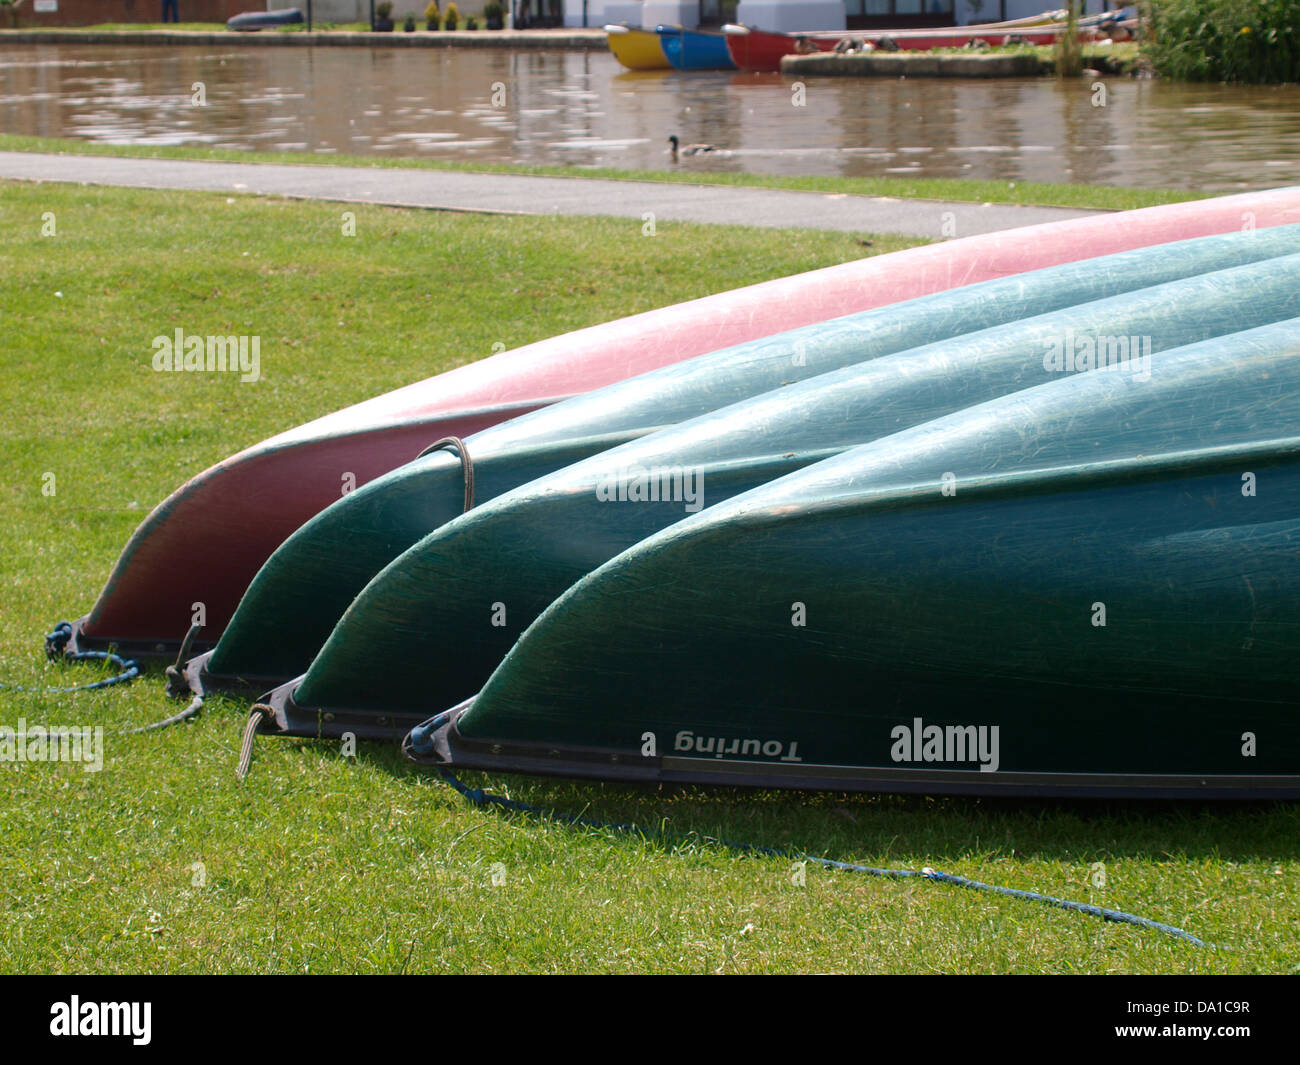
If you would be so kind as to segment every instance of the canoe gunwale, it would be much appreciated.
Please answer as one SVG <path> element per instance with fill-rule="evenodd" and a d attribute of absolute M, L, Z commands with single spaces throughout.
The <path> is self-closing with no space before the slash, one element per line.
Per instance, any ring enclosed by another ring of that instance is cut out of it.
<path fill-rule="evenodd" d="M 165 693 L 168 697 L 187 700 L 193 697 L 205 698 L 216 693 L 234 695 L 255 696 L 272 688 L 281 682 L 283 678 L 248 675 L 241 675 L 209 672 L 207 665 L 215 651 L 215 646 L 199 654 L 191 657 L 175 670 L 169 668 Z"/>
<path fill-rule="evenodd" d="M 86 626 L 93 621 L 93 610 L 71 622 L 71 635 L 61 653 L 67 656 L 86 651 L 114 651 L 128 658 L 145 661 L 156 661 L 173 659 L 182 645 L 186 632 L 181 631 L 172 636 L 143 638 L 101 637 L 86 632 Z M 190 646 L 195 653 L 210 651 L 216 646 L 217 638 L 213 637 L 207 640 L 196 638 Z"/>
<path fill-rule="evenodd" d="M 1045 773 L 838 765 L 792 764 L 669 756 L 645 757 L 615 750 L 510 740 L 472 739 L 458 731 L 458 719 L 473 706 L 473 698 L 423 723 L 418 751 L 411 735 L 402 740 L 402 752 L 411 762 L 433 769 L 486 771 L 618 783 L 655 783 L 826 792 L 898 793 L 1079 798 L 1260 800 L 1300 798 L 1300 775 L 1209 774 L 1205 775 Z"/>
<path fill-rule="evenodd" d="M 346 733 L 354 734 L 357 739 L 399 743 L 411 729 L 427 719 L 428 709 L 409 712 L 369 710 L 332 706 L 327 709 L 299 704 L 293 697 L 304 677 L 300 676 L 266 692 L 257 701 L 271 708 L 272 716 L 264 717 L 258 731 L 279 736 L 313 738 L 340 738 Z"/>

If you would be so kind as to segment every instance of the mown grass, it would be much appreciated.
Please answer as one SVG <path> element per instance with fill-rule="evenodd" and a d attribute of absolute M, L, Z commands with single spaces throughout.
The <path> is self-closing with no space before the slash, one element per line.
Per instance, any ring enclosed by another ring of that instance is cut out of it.
<path fill-rule="evenodd" d="M 0 134 L 0 150 L 67 154 L 293 164 L 400 168 L 572 178 L 587 178 L 785 189 L 808 192 L 961 202 L 994 203 L 1107 210 L 1125 210 L 1204 198 L 1204 191 L 954 179 L 788 176 L 691 170 L 644 170 L 591 167 L 503 164 L 335 154 L 323 156 L 308 153 L 248 151 L 197 147 L 111 145 L 67 139 Z"/>
<path fill-rule="evenodd" d="M 533 803 L 682 833 L 671 843 L 478 810 L 385 746 L 363 745 L 353 762 L 328 742 L 259 740 L 251 776 L 239 785 L 233 771 L 246 703 L 213 698 L 196 724 L 142 736 L 109 735 L 102 773 L 67 765 L 0 765 L 0 970 L 7 972 L 559 972 L 1283 972 L 1300 968 L 1300 814 L 1294 805 L 1148 806 L 641 789 L 482 775 L 470 780 Z M 44 664 L 37 646 L 48 624 L 88 607 L 118 550 L 145 511 L 183 479 L 245 444 L 307 418 L 509 345 L 657 305 L 864 254 L 851 236 L 667 225 L 652 240 L 627 221 L 475 217 L 357 207 L 357 237 L 341 236 L 339 206 L 199 194 L 0 184 L 0 313 L 6 416 L 0 426 L 5 524 L 0 534 L 0 680 L 27 685 L 78 682 L 94 671 Z M 1220 947 L 1206 951 L 1142 930 L 935 884 L 874 880 L 809 867 L 801 887 L 786 859 L 737 856 L 708 845 L 717 836 L 883 865 L 940 869 L 1130 910 L 1186 927 Z M 157 671 L 129 688 L 75 696 L 0 691 L 0 723 L 143 725 L 171 712 Z M 263 381 L 152 373 L 150 339 L 179 325 L 196 332 L 261 334 Z M 44 213 L 54 214 L 57 236 L 39 236 Z M 56 495 L 42 496 L 43 473 L 56 473 Z M 881 238 L 871 252 L 904 244 Z"/>

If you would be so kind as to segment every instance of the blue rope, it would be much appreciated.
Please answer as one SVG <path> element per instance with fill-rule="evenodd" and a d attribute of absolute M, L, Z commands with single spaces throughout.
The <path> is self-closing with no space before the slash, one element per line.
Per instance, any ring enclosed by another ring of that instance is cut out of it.
<path fill-rule="evenodd" d="M 71 623 L 60 621 L 53 631 L 45 636 L 44 645 L 47 657 L 73 662 L 92 661 L 106 661 L 120 671 L 115 676 L 73 687 L 59 688 L 32 688 L 28 686 L 0 684 L 0 688 L 19 691 L 38 691 L 50 694 L 65 694 L 96 690 L 131 682 L 141 674 L 138 662 L 123 657 L 113 652 L 99 651 L 83 651 L 68 653 L 65 648 L 72 635 Z"/>
<path fill-rule="evenodd" d="M 1200 947 L 1208 946 L 1204 941 L 1179 928 L 1126 912 L 1105 908 L 1030 891 L 993 885 L 972 879 L 927 868 L 921 870 L 889 869 L 850 863 L 754 844 L 718 839 L 717 844 L 731 850 L 812 863 L 831 869 L 897 879 L 918 878 L 1045 904 L 1118 923 L 1126 923 L 1164 933 Z M 547 817 L 567 824 L 644 835 L 644 831 L 634 824 L 608 822 L 570 815 L 520 802 L 464 785 L 450 770 L 440 767 L 439 772 L 447 783 L 476 806 L 490 806 Z M 649 834 L 662 839 L 685 838 L 677 834 L 656 831 Z"/>

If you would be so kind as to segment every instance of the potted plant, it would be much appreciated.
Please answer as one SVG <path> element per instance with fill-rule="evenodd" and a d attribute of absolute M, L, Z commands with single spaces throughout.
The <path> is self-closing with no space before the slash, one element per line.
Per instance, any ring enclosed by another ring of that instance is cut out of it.
<path fill-rule="evenodd" d="M 436 0 L 430 0 L 430 1 L 424 12 L 426 23 L 426 29 L 429 31 L 437 31 L 439 27 L 440 12 Z"/>
<path fill-rule="evenodd" d="M 503 5 L 497 0 L 490 0 L 485 6 L 483 12 L 486 28 L 490 30 L 501 30 L 504 26 Z"/>
<path fill-rule="evenodd" d="M 375 12 L 375 21 L 372 28 L 376 32 L 392 32 L 394 28 L 394 23 L 391 16 L 393 7 L 393 3 L 387 0 L 376 5 Z"/>
<path fill-rule="evenodd" d="M 444 15 L 444 27 L 446 30 L 453 31 L 457 29 L 460 21 L 460 13 L 454 0 L 448 3 Z"/>
<path fill-rule="evenodd" d="M 10 28 L 17 28 L 18 24 L 18 10 L 24 0 L 0 0 L 0 9 L 3 9 L 6 16 L 6 20 Z"/>
<path fill-rule="evenodd" d="M 404 23 L 404 32 L 411 33 L 416 31 L 417 26 L 415 17 L 413 13 L 409 13 L 405 16 Z"/>
<path fill-rule="evenodd" d="M 476 31 L 478 28 L 478 24 L 476 19 L 473 15 L 466 18 L 465 30 L 470 31 Z"/>
<path fill-rule="evenodd" d="M 550 16 L 549 23 L 554 26 L 558 26 L 562 24 L 563 18 L 563 0 L 548 0 L 549 10 Z"/>

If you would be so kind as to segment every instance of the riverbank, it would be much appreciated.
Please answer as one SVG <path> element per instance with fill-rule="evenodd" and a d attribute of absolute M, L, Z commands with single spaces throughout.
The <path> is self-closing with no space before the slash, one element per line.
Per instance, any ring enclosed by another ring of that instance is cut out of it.
<path fill-rule="evenodd" d="M 1014 78 L 1055 76 L 1056 61 L 1052 48 L 1024 48 L 1011 51 L 981 52 L 919 52 L 901 53 L 875 52 L 840 54 L 786 55 L 781 62 L 781 72 L 792 77 L 825 76 L 879 78 Z M 1140 70 L 1141 58 L 1136 44 L 1122 44 L 1110 46 L 1090 46 L 1083 49 L 1084 68 L 1105 76 L 1132 76 Z"/>
<path fill-rule="evenodd" d="M 215 27 L 210 30 L 189 30 L 70 28 L 51 28 L 0 30 L 0 43 L 122 45 L 211 46 L 389 47 L 394 48 L 488 48 L 602 51 L 606 49 L 606 33 L 598 28 L 479 31 L 429 31 L 380 33 L 344 30 L 232 32 Z"/>
<path fill-rule="evenodd" d="M 798 191 L 749 189 L 507 175 L 364 168 L 113 158 L 88 158 L 0 151 L 0 178 L 176 190 L 226 192 L 484 214 L 594 216 L 630 219 L 636 222 L 746 225 L 780 229 L 807 229 L 937 240 L 954 236 L 969 236 L 1067 219 L 1087 213 L 1074 209 L 898 199 L 883 197 L 838 197 Z"/>
<path fill-rule="evenodd" d="M 860 196 L 982 204 L 986 203 L 1093 210 L 1125 210 L 1202 198 L 1209 193 L 1196 190 L 1138 188 L 1033 182 L 903 177 L 863 177 L 795 176 L 734 172 L 533 165 L 336 154 L 325 156 L 301 152 L 240 150 L 187 146 L 123 145 L 77 140 L 0 134 L 0 151 L 129 158 L 238 162 L 250 165 L 275 164 L 466 173 L 673 184 L 715 187 L 791 190 L 837 197 Z"/>

